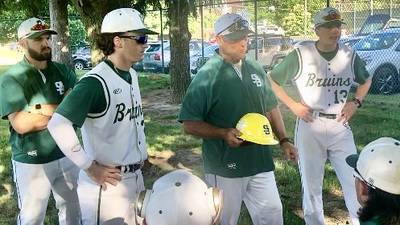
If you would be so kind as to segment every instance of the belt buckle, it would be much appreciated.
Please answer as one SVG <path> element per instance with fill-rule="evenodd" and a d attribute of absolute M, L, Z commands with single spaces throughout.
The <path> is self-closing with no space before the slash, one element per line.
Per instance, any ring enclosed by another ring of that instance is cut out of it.
<path fill-rule="evenodd" d="M 121 173 L 133 173 L 142 168 L 143 164 L 143 162 L 140 162 L 140 163 L 125 165 L 117 166 L 121 171 Z"/>
<path fill-rule="evenodd" d="M 314 119 L 318 117 L 319 117 L 319 113 L 321 112 L 313 110 L 312 112 L 312 116 Z"/>
<path fill-rule="evenodd" d="M 329 119 L 336 119 L 336 114 L 330 114 L 319 112 L 319 116 L 322 117 Z"/>

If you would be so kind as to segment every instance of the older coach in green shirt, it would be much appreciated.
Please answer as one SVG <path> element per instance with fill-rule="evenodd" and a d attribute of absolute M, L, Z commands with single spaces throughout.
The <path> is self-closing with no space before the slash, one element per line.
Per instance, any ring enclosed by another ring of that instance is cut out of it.
<path fill-rule="evenodd" d="M 224 202 L 221 219 L 221 225 L 232 225 L 237 223 L 242 201 L 244 201 L 250 213 L 254 225 L 264 224 L 279 225 L 283 224 L 282 207 L 274 176 L 274 165 L 272 157 L 272 150 L 268 146 L 255 144 L 244 144 L 243 140 L 239 139 L 240 132 L 234 128 L 236 124 L 242 116 L 248 113 L 259 113 L 267 116 L 271 122 L 274 132 L 281 141 L 281 147 L 285 152 L 288 158 L 295 160 L 297 156 L 295 148 L 288 140 L 280 112 L 277 108 L 277 101 L 271 89 L 265 73 L 259 64 L 245 57 L 247 48 L 247 36 L 251 31 L 247 20 L 237 14 L 229 13 L 220 17 L 215 24 L 216 39 L 219 46 L 218 54 L 210 59 L 200 70 L 189 87 L 183 102 L 179 117 L 179 121 L 183 122 L 185 132 L 203 138 L 203 155 L 205 175 L 209 185 L 218 187 L 223 190 Z"/>

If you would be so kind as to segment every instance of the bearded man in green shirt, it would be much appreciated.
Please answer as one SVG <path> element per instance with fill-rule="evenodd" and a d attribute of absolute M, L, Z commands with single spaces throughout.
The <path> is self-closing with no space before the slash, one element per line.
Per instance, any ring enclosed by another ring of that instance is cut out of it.
<path fill-rule="evenodd" d="M 43 225 L 50 193 L 52 193 L 56 202 L 56 206 L 59 211 L 59 225 L 75 225 L 80 224 L 80 216 L 79 203 L 76 191 L 77 183 L 78 168 L 62 153 L 49 133 L 46 127 L 55 109 L 75 83 L 76 79 L 74 72 L 64 65 L 51 61 L 51 52 L 50 45 L 51 35 L 58 34 L 53 30 L 51 30 L 45 22 L 37 18 L 30 18 L 22 23 L 18 29 L 19 43 L 24 50 L 24 59 L 12 67 L 0 78 L 0 115 L 2 119 L 8 119 L 10 126 L 10 143 L 12 152 L 13 175 L 18 197 L 18 206 L 20 210 L 17 220 L 17 224 L 28 225 Z"/>

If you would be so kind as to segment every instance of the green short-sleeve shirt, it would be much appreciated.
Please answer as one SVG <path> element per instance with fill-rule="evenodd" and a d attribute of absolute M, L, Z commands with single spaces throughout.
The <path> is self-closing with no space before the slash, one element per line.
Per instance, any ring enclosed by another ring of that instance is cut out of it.
<path fill-rule="evenodd" d="M 74 86 L 76 79 L 74 72 L 65 65 L 49 61 L 46 69 L 39 71 L 34 67 L 25 59 L 13 66 L 0 77 L 0 117 L 6 119 L 9 114 L 21 111 L 28 111 L 29 107 L 39 104 L 59 104 L 62 100 L 66 91 Z M 32 164 L 38 164 L 47 163 L 60 158 L 65 157 L 50 135 L 47 129 L 41 131 L 24 134 L 19 134 L 10 126 L 10 137 L 9 141 L 12 149 L 12 157 L 15 161 Z"/>
<path fill-rule="evenodd" d="M 371 220 L 367 221 L 360 221 L 360 225 L 381 225 L 380 220 L 379 222 L 379 217 L 377 216 L 373 217 Z"/>
<path fill-rule="evenodd" d="M 298 50 L 295 49 L 287 56 L 285 58 L 282 62 L 275 66 L 270 75 L 273 80 L 282 86 L 286 81 L 291 80 L 296 76 L 300 67 L 299 65 L 300 63 L 298 55 Z M 365 66 L 365 62 L 358 56 L 355 52 L 354 67 L 355 81 L 359 84 L 363 84 L 370 76 Z M 335 51 L 329 52 L 322 52 L 317 49 L 320 55 L 328 61 L 329 61 L 335 57 L 338 51 L 337 47 Z"/>
<path fill-rule="evenodd" d="M 231 128 L 235 127 L 240 118 L 247 113 L 253 112 L 265 114 L 277 106 L 277 100 L 271 89 L 270 84 L 266 78 L 266 74 L 259 64 L 252 60 L 248 59 L 243 60 L 241 68 L 242 79 L 240 79 L 232 64 L 227 62 L 220 56 L 216 55 L 209 60 L 199 71 L 194 79 L 191 83 L 184 98 L 178 120 L 181 122 L 191 120 L 204 121 L 217 127 L 226 128 Z M 215 174 L 226 177 L 244 177 L 254 175 L 261 172 L 265 172 L 274 170 L 274 165 L 271 154 L 271 149 L 267 146 L 252 144 L 243 145 L 237 148 L 230 148 L 223 140 L 217 139 L 203 139 L 203 157 L 205 172 Z"/>
<path fill-rule="evenodd" d="M 57 113 L 62 115 L 66 118 L 70 120 L 73 124 L 81 128 L 88 114 L 89 113 L 99 113 L 105 110 L 107 106 L 107 102 L 105 96 L 103 87 L 100 81 L 93 77 L 83 77 L 76 85 L 69 95 L 63 100 L 62 104 L 60 104 L 56 111 Z M 132 79 L 129 71 L 125 71 L 115 68 L 111 61 L 105 60 L 106 63 L 114 70 L 116 74 L 129 83 L 131 83 Z"/>

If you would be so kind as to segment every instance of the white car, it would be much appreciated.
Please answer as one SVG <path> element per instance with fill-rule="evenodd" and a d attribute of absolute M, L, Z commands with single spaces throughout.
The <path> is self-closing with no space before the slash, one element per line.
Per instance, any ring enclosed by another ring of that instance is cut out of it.
<path fill-rule="evenodd" d="M 195 54 L 190 57 L 190 68 L 191 76 L 194 76 L 202 65 L 211 57 L 215 55 L 216 54 L 216 50 L 220 47 L 216 44 L 212 44 L 204 48 L 204 56 L 203 56 L 201 51 Z"/>
<path fill-rule="evenodd" d="M 257 25 L 258 33 L 263 34 L 278 35 L 284 35 L 284 30 L 282 28 L 275 25 L 259 25 L 258 27 Z"/>
<path fill-rule="evenodd" d="M 368 72 L 373 76 L 371 88 L 371 93 L 382 94 L 392 94 L 400 91 L 400 78 L 399 74 L 400 66 L 400 28 L 391 28 L 393 29 L 380 30 L 369 35 L 357 42 L 353 47 L 361 58 L 365 61 Z"/>
<path fill-rule="evenodd" d="M 163 52 L 161 46 L 161 42 L 157 42 L 160 44 L 154 46 L 153 48 L 146 51 L 144 55 L 143 63 L 143 67 L 144 71 L 169 73 L 169 66 L 171 59 L 171 50 L 169 41 L 164 41 L 163 46 Z M 191 40 L 189 43 L 189 57 L 201 51 L 202 46 L 201 41 L 197 40 Z M 205 47 L 211 45 L 207 42 L 203 42 Z"/>
<path fill-rule="evenodd" d="M 293 46 L 294 50 L 295 48 L 299 48 L 301 46 L 307 45 L 312 43 L 316 43 L 315 42 L 314 40 L 302 40 L 298 41 L 297 40 L 294 44 L 293 42 Z"/>

